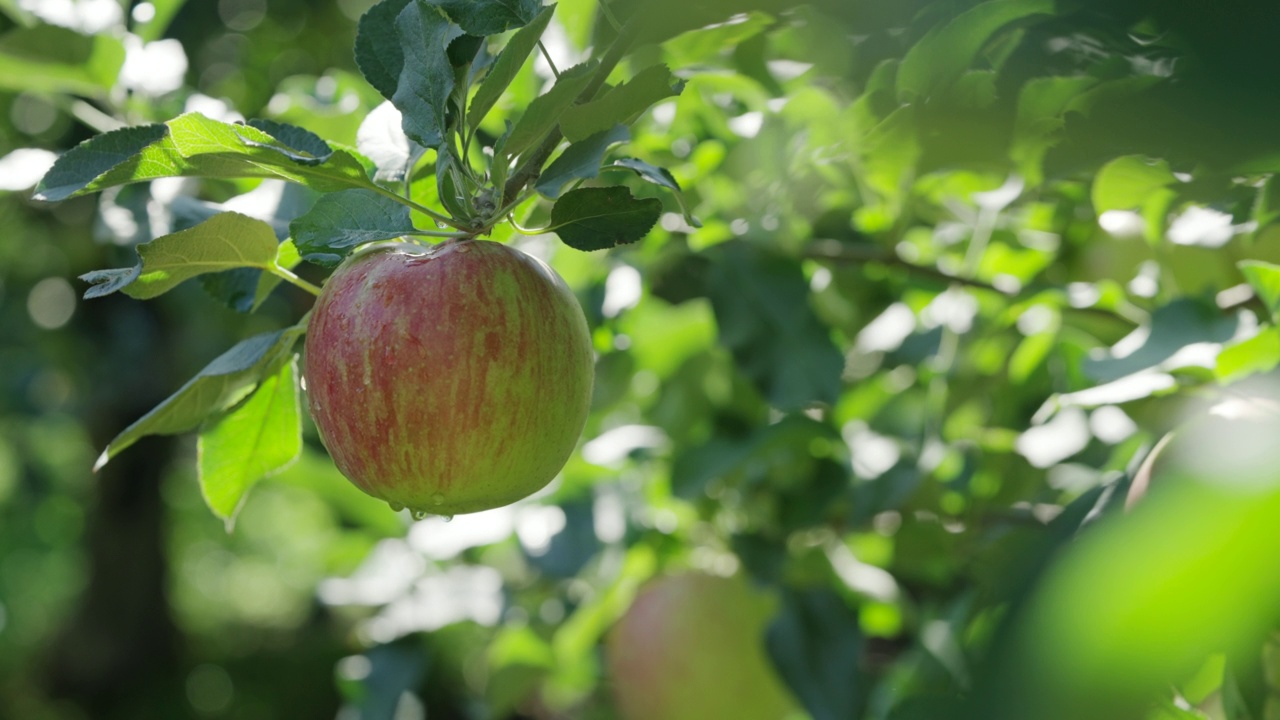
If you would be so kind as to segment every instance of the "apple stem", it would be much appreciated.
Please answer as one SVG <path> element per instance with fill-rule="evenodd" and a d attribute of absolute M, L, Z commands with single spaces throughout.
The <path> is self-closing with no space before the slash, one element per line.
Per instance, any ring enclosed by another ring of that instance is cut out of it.
<path fill-rule="evenodd" d="M 275 266 L 270 270 L 276 276 L 316 296 L 321 293 L 321 288 L 303 279 L 292 272 L 280 266 Z"/>

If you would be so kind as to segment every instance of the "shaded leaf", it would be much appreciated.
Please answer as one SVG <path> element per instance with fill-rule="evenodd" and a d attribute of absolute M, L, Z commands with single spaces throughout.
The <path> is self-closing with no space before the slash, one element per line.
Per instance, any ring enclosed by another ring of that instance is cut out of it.
<path fill-rule="evenodd" d="M 630 131 L 626 126 L 620 125 L 570 145 L 543 171 L 536 186 L 537 191 L 551 199 L 557 199 L 565 185 L 580 179 L 589 179 L 598 176 L 604 155 L 609 147 L 614 144 L 627 142 L 630 138 Z"/>
<path fill-rule="evenodd" d="M 551 216 L 552 228 L 566 244 L 579 250 L 589 251 L 604 249 L 637 241 L 650 231 L 661 215 L 661 202 L 653 198 L 637 199 L 624 187 L 582 188 L 565 194 L 553 206 Z"/>
<path fill-rule="evenodd" d="M 446 109 L 454 87 L 454 70 L 448 55 L 448 46 L 462 31 L 440 12 L 438 8 L 422 0 L 416 0 L 404 8 L 395 23 L 400 45 L 406 53 L 396 89 L 391 99 L 403 116 L 403 128 L 407 136 L 424 147 L 436 148 L 444 141 L 446 126 Z"/>
<path fill-rule="evenodd" d="M 560 119 L 561 130 L 567 140 L 575 142 L 620 124 L 626 125 L 655 103 L 665 98 L 680 95 L 686 82 L 673 76 L 665 65 L 655 65 L 640 71 L 635 77 L 588 102 L 568 108 Z"/>
<path fill-rule="evenodd" d="M 333 153 L 333 149 L 321 138 L 310 131 L 297 126 L 264 119 L 252 119 L 246 124 L 264 132 L 279 142 L 275 143 L 264 143 L 258 140 L 245 138 L 244 141 L 254 147 L 264 147 L 281 153 L 290 159 L 303 164 L 317 165 L 328 159 Z"/>
<path fill-rule="evenodd" d="M 863 645 L 858 618 L 833 591 L 824 588 L 800 591 L 785 590 L 780 610 L 768 629 L 765 640 L 768 653 L 779 674 L 814 720 L 840 720 L 857 717 L 863 702 L 859 666 Z"/>
<path fill-rule="evenodd" d="M 141 271 L 140 265 L 127 268 L 107 269 L 92 271 L 79 276 L 80 280 L 93 284 L 84 294 L 84 299 L 91 299 L 101 297 L 116 292 L 136 280 Z"/>
<path fill-rule="evenodd" d="M 297 250 L 303 259 L 329 264 L 334 264 L 356 247 L 365 243 L 396 238 L 414 231 L 409 208 L 403 204 L 379 194 L 364 189 L 353 189 L 325 195 L 319 199 L 310 211 L 291 223 L 290 228 Z"/>
<path fill-rule="evenodd" d="M 763 252 L 739 241 L 719 245 L 713 253 L 707 287 L 719 328 L 720 342 L 729 349 L 744 374 L 756 384 L 772 405 L 784 411 L 802 410 L 815 403 L 833 403 L 840 392 L 844 358 L 808 304 L 809 287 L 800 265 L 792 259 Z"/>
<path fill-rule="evenodd" d="M 384 97 L 391 101 L 396 92 L 404 64 L 404 55 L 396 29 L 396 19 L 412 0 L 382 0 L 368 9 L 358 22 L 354 51 L 356 63 L 364 77 Z"/>
<path fill-rule="evenodd" d="M 296 360 L 296 355 L 273 375 L 263 380 L 247 401 L 200 431 L 197 445 L 199 480 L 203 496 L 210 509 L 230 527 L 250 488 L 259 480 L 282 470 L 294 462 L 302 450 L 301 423 Z"/>
<path fill-rule="evenodd" d="M 229 409 L 242 399 L 261 379 L 265 373 L 272 372 L 291 350 L 301 333 L 297 327 L 253 336 L 240 342 L 216 358 L 166 400 L 129 426 L 112 440 L 96 461 L 94 471 L 98 470 L 112 458 L 144 436 L 179 434 L 193 430 L 211 416 Z"/>
<path fill-rule="evenodd" d="M 950 85 L 970 69 L 978 53 L 993 35 L 1008 24 L 1026 17 L 1051 13 L 1054 8 L 1053 0 L 989 0 L 961 14 L 948 23 L 933 28 L 912 47 L 903 58 L 897 77 L 897 93 L 900 101 L 907 102 L 924 98 Z"/>
<path fill-rule="evenodd" d="M 431 0 L 432 3 L 442 8 L 452 21 L 460 26 L 469 34 L 480 36 L 496 35 L 516 27 L 525 25 L 533 21 L 541 9 L 541 0 Z"/>
<path fill-rule="evenodd" d="M 486 78 L 477 91 L 471 102 L 467 118 L 468 124 L 473 128 L 477 127 L 508 87 L 537 45 L 553 14 L 556 6 L 552 4 L 544 8 L 524 27 L 514 33 L 493 64 Z"/>
<path fill-rule="evenodd" d="M 692 215 L 685 200 L 682 190 L 672 174 L 667 169 L 655 166 L 635 158 L 622 158 L 615 161 L 613 165 L 634 171 L 647 181 L 664 187 L 672 191 L 680 207 L 686 222 L 696 228 L 702 227 L 701 222 Z"/>

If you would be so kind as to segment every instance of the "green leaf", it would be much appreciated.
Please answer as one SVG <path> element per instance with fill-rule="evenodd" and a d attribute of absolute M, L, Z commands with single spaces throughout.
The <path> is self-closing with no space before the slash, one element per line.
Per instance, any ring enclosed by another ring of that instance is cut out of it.
<path fill-rule="evenodd" d="M 496 35 L 513 28 L 523 26 L 533 21 L 541 10 L 541 0 L 429 0 L 434 4 L 442 8 L 452 21 L 460 26 L 469 34 L 479 36 Z"/>
<path fill-rule="evenodd" d="M 147 42 L 159 39 L 163 36 L 177 12 L 186 4 L 187 0 L 148 0 L 153 9 L 152 17 L 145 22 L 137 23 L 133 26 L 133 32 Z"/>
<path fill-rule="evenodd" d="M 403 115 L 403 128 L 407 136 L 426 148 L 436 148 L 444 142 L 446 129 L 446 111 L 454 86 L 454 70 L 448 56 L 448 45 L 462 33 L 438 8 L 422 0 L 414 0 L 400 14 L 395 23 L 401 45 L 406 54 L 397 87 L 391 100 Z"/>
<path fill-rule="evenodd" d="M 647 181 L 659 185 L 672 191 L 680 207 L 686 222 L 697 229 L 703 226 L 691 213 L 684 198 L 682 190 L 672 174 L 667 169 L 655 166 L 634 158 L 622 158 L 615 161 L 612 165 L 634 171 Z"/>
<path fill-rule="evenodd" d="M 1028 81 L 1020 90 L 1010 156 L 1029 186 L 1039 185 L 1043 180 L 1042 165 L 1046 152 L 1058 142 L 1064 123 L 1064 116 L 1072 102 L 1097 83 L 1096 78 L 1080 76 L 1038 78 Z"/>
<path fill-rule="evenodd" d="M 166 137 L 169 131 L 163 123 L 123 128 L 98 135 L 83 142 L 60 157 L 37 185 L 34 196 L 37 200 L 54 201 L 69 198 L 80 192 L 90 192 L 84 188 L 96 178 L 136 156 L 149 146 Z"/>
<path fill-rule="evenodd" d="M 249 312 L 256 311 L 265 301 L 273 290 L 282 282 L 282 278 L 276 274 L 268 272 L 259 272 L 257 282 L 252 301 L 248 308 Z M 275 264 L 279 267 L 290 271 L 301 262 L 301 258 L 292 239 L 288 239 L 279 244 Z"/>
<path fill-rule="evenodd" d="M 277 373 L 263 380 L 247 401 L 203 429 L 199 434 L 197 447 L 199 480 L 203 496 L 211 510 L 231 528 L 235 516 L 253 484 L 288 467 L 296 460 L 302 451 L 301 419 L 295 354 L 291 361 L 284 363 Z"/>
<path fill-rule="evenodd" d="M 467 118 L 470 127 L 475 129 L 500 98 L 536 47 L 552 16 L 556 6 L 552 4 L 544 8 L 524 27 L 514 33 L 495 61 L 487 76 L 472 99 Z"/>
<path fill-rule="evenodd" d="M 731 351 L 736 363 L 775 408 L 785 411 L 803 410 L 815 403 L 834 403 L 842 387 L 841 377 L 844 367 L 844 356 L 832 341 L 828 330 L 817 318 L 808 303 L 809 287 L 799 263 L 789 258 L 764 252 L 741 241 L 730 241 L 714 248 L 707 287 L 719 329 L 719 341 Z"/>
<path fill-rule="evenodd" d="M 238 213 L 223 212 L 192 228 L 158 238 L 137 247 L 141 262 L 141 274 L 133 283 L 124 288 L 125 293 L 137 299 L 150 299 L 166 292 L 185 280 L 199 275 L 240 268 L 268 269 L 272 267 L 278 251 L 278 240 L 270 224 Z"/>
<path fill-rule="evenodd" d="M 145 436 L 181 434 L 193 430 L 211 416 L 229 409 L 245 397 L 267 372 L 273 372 L 288 356 L 302 331 L 298 327 L 254 336 L 240 342 L 216 358 L 166 400 L 129 426 L 112 440 L 96 461 L 94 468 L 95 473 L 112 458 Z"/>
<path fill-rule="evenodd" d="M 618 86 L 589 102 L 566 109 L 560 121 L 561 130 L 567 141 L 576 142 L 620 124 L 628 125 L 638 116 L 655 103 L 665 98 L 680 95 L 686 82 L 673 76 L 665 65 L 655 65 L 641 71 L 629 81 Z"/>
<path fill-rule="evenodd" d="M 604 249 L 637 241 L 649 232 L 661 215 L 661 202 L 653 198 L 639 199 L 633 197 L 625 186 L 624 187 L 581 188 L 565 194 L 553 206 L 551 214 L 551 227 L 566 244 L 579 250 L 588 251 Z"/>
<path fill-rule="evenodd" d="M 136 246 L 140 261 L 136 267 L 90 272 L 80 278 L 95 285 L 85 293 L 86 299 L 100 297 L 120 290 L 137 299 L 150 299 L 166 292 L 186 280 L 199 275 L 240 268 L 268 269 L 276 259 L 278 243 L 274 231 L 268 223 L 233 212 L 223 212 L 196 226 Z"/>
<path fill-rule="evenodd" d="M 911 47 L 903 59 L 897 75 L 897 94 L 901 102 L 910 102 L 928 97 L 937 91 L 949 86 L 969 70 L 978 54 L 994 34 L 1010 23 L 1026 17 L 1052 13 L 1054 8 L 1053 0 L 989 0 L 961 14 L 948 23 L 933 28 Z"/>
<path fill-rule="evenodd" d="M 863 642 L 857 614 L 850 610 L 839 595 L 827 588 L 800 591 L 790 590 L 784 591 L 782 606 L 767 631 L 765 642 L 768 653 L 780 676 L 814 720 L 835 720 L 857 717 L 863 702 L 863 690 L 859 681 Z"/>
<path fill-rule="evenodd" d="M 533 100 L 520 118 L 515 123 L 502 147 L 502 158 L 515 158 L 541 140 L 559 121 L 565 110 L 572 105 L 588 84 L 596 65 L 592 60 L 564 71 L 549 91 Z"/>
<path fill-rule="evenodd" d="M 290 223 L 290 230 L 299 254 L 306 260 L 323 264 L 337 264 L 357 246 L 370 242 L 393 239 L 414 232 L 409 208 L 403 204 L 377 193 L 360 188 L 323 195 L 309 212 Z"/>
<path fill-rule="evenodd" d="M 391 100 L 396 92 L 404 64 L 404 56 L 396 26 L 396 19 L 412 0 L 382 0 L 371 7 L 358 21 L 354 52 L 357 65 L 368 82 L 386 99 Z"/>
<path fill-rule="evenodd" d="M 1222 383 L 1231 383 L 1257 373 L 1266 373 L 1280 365 L 1280 334 L 1275 327 L 1267 327 L 1251 338 L 1224 347 L 1217 357 L 1215 374 Z"/>
<path fill-rule="evenodd" d="M 1266 262 L 1249 260 L 1238 263 L 1239 268 L 1248 282 L 1263 302 L 1271 314 L 1273 319 L 1280 317 L 1280 266 Z"/>
<path fill-rule="evenodd" d="M 1253 212 L 1253 218 L 1259 229 L 1265 228 L 1280 219 L 1280 176 L 1273 175 L 1265 181 L 1257 196 Z"/>
<path fill-rule="evenodd" d="M 0 90 L 75 94 L 98 97 L 106 94 L 115 83 L 125 58 L 125 50 L 119 39 L 105 35 L 86 36 L 66 28 L 47 25 L 12 30 L 0 37 Z"/>
<path fill-rule="evenodd" d="M 1099 214 L 1111 210 L 1128 210 L 1143 206 L 1147 199 L 1159 190 L 1178 182 L 1165 161 L 1152 161 L 1136 154 L 1117 158 L 1109 162 L 1100 169 L 1095 177 L 1091 195 L 1095 211 Z"/>
<path fill-rule="evenodd" d="M 223 123 L 196 113 L 188 113 L 160 125 L 121 129 L 94 137 L 61 156 L 36 189 L 36 199 L 58 201 L 115 186 L 165 177 L 282 178 L 325 192 L 357 187 L 373 188 L 362 163 L 347 150 L 335 150 L 321 162 L 298 154 L 299 150 L 252 126 Z"/>
<path fill-rule="evenodd" d="M 579 179 L 589 179 L 598 176 L 605 152 L 611 145 L 627 142 L 630 138 L 630 131 L 626 126 L 620 125 L 570 145 L 543 171 L 536 186 L 538 192 L 551 199 L 556 199 L 565 185 Z"/>

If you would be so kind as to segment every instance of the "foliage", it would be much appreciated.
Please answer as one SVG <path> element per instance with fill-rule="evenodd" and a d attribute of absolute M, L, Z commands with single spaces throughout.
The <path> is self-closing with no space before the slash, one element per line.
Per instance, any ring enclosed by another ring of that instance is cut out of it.
<path fill-rule="evenodd" d="M 1275 485 L 1273 372 L 1280 363 L 1277 144 L 1273 4 L 1156 2 L 741 0 L 384 1 L 317 10 L 302 3 L 137 3 L 103 24 L 22 2 L 0 2 L 0 184 L 7 237 L 0 239 L 0 513 L 0 699 L 25 717 L 168 717 L 184 715 L 401 717 L 615 717 L 600 644 L 647 578 L 682 568 L 749 576 L 779 602 L 763 642 L 780 677 L 811 718 L 1274 718 Z M 499 511 L 416 521 L 360 494 L 335 473 L 298 403 L 308 294 L 359 245 L 403 237 L 420 242 L 485 235 L 548 259 L 575 290 L 594 332 L 597 380 L 584 442 L 548 492 Z M 115 486 L 159 504 L 141 544 L 172 577 L 147 579 L 189 649 L 175 677 L 104 663 L 96 686 L 61 666 L 29 663 L 107 626 L 78 623 L 110 589 L 112 518 L 125 518 Z M 175 80 L 144 53 L 176 53 L 191 71 Z M 328 690 L 303 703 L 287 693 L 298 681 Z M 150 437 L 195 432 L 196 442 L 174 446 Z M 80 305 L 65 278 L 87 280 Z"/>

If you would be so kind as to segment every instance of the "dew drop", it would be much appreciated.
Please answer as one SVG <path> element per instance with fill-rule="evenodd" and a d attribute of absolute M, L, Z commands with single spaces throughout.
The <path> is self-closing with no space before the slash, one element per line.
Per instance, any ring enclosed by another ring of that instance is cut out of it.
<path fill-rule="evenodd" d="M 453 521 L 452 520 L 454 516 L 452 515 L 442 515 L 440 516 L 443 521 L 444 522 L 449 523 L 447 522 Z"/>
<path fill-rule="evenodd" d="M 388 503 L 390 508 L 395 512 L 399 512 L 405 508 L 405 504 L 393 501 L 392 501 Z"/>
<path fill-rule="evenodd" d="M 428 517 L 430 513 L 424 510 L 416 509 L 412 509 L 411 514 L 412 518 L 416 521 L 421 521 Z"/>
<path fill-rule="evenodd" d="M 441 493 L 435 493 L 431 499 L 433 504 L 437 506 L 442 505 L 445 499 Z"/>

